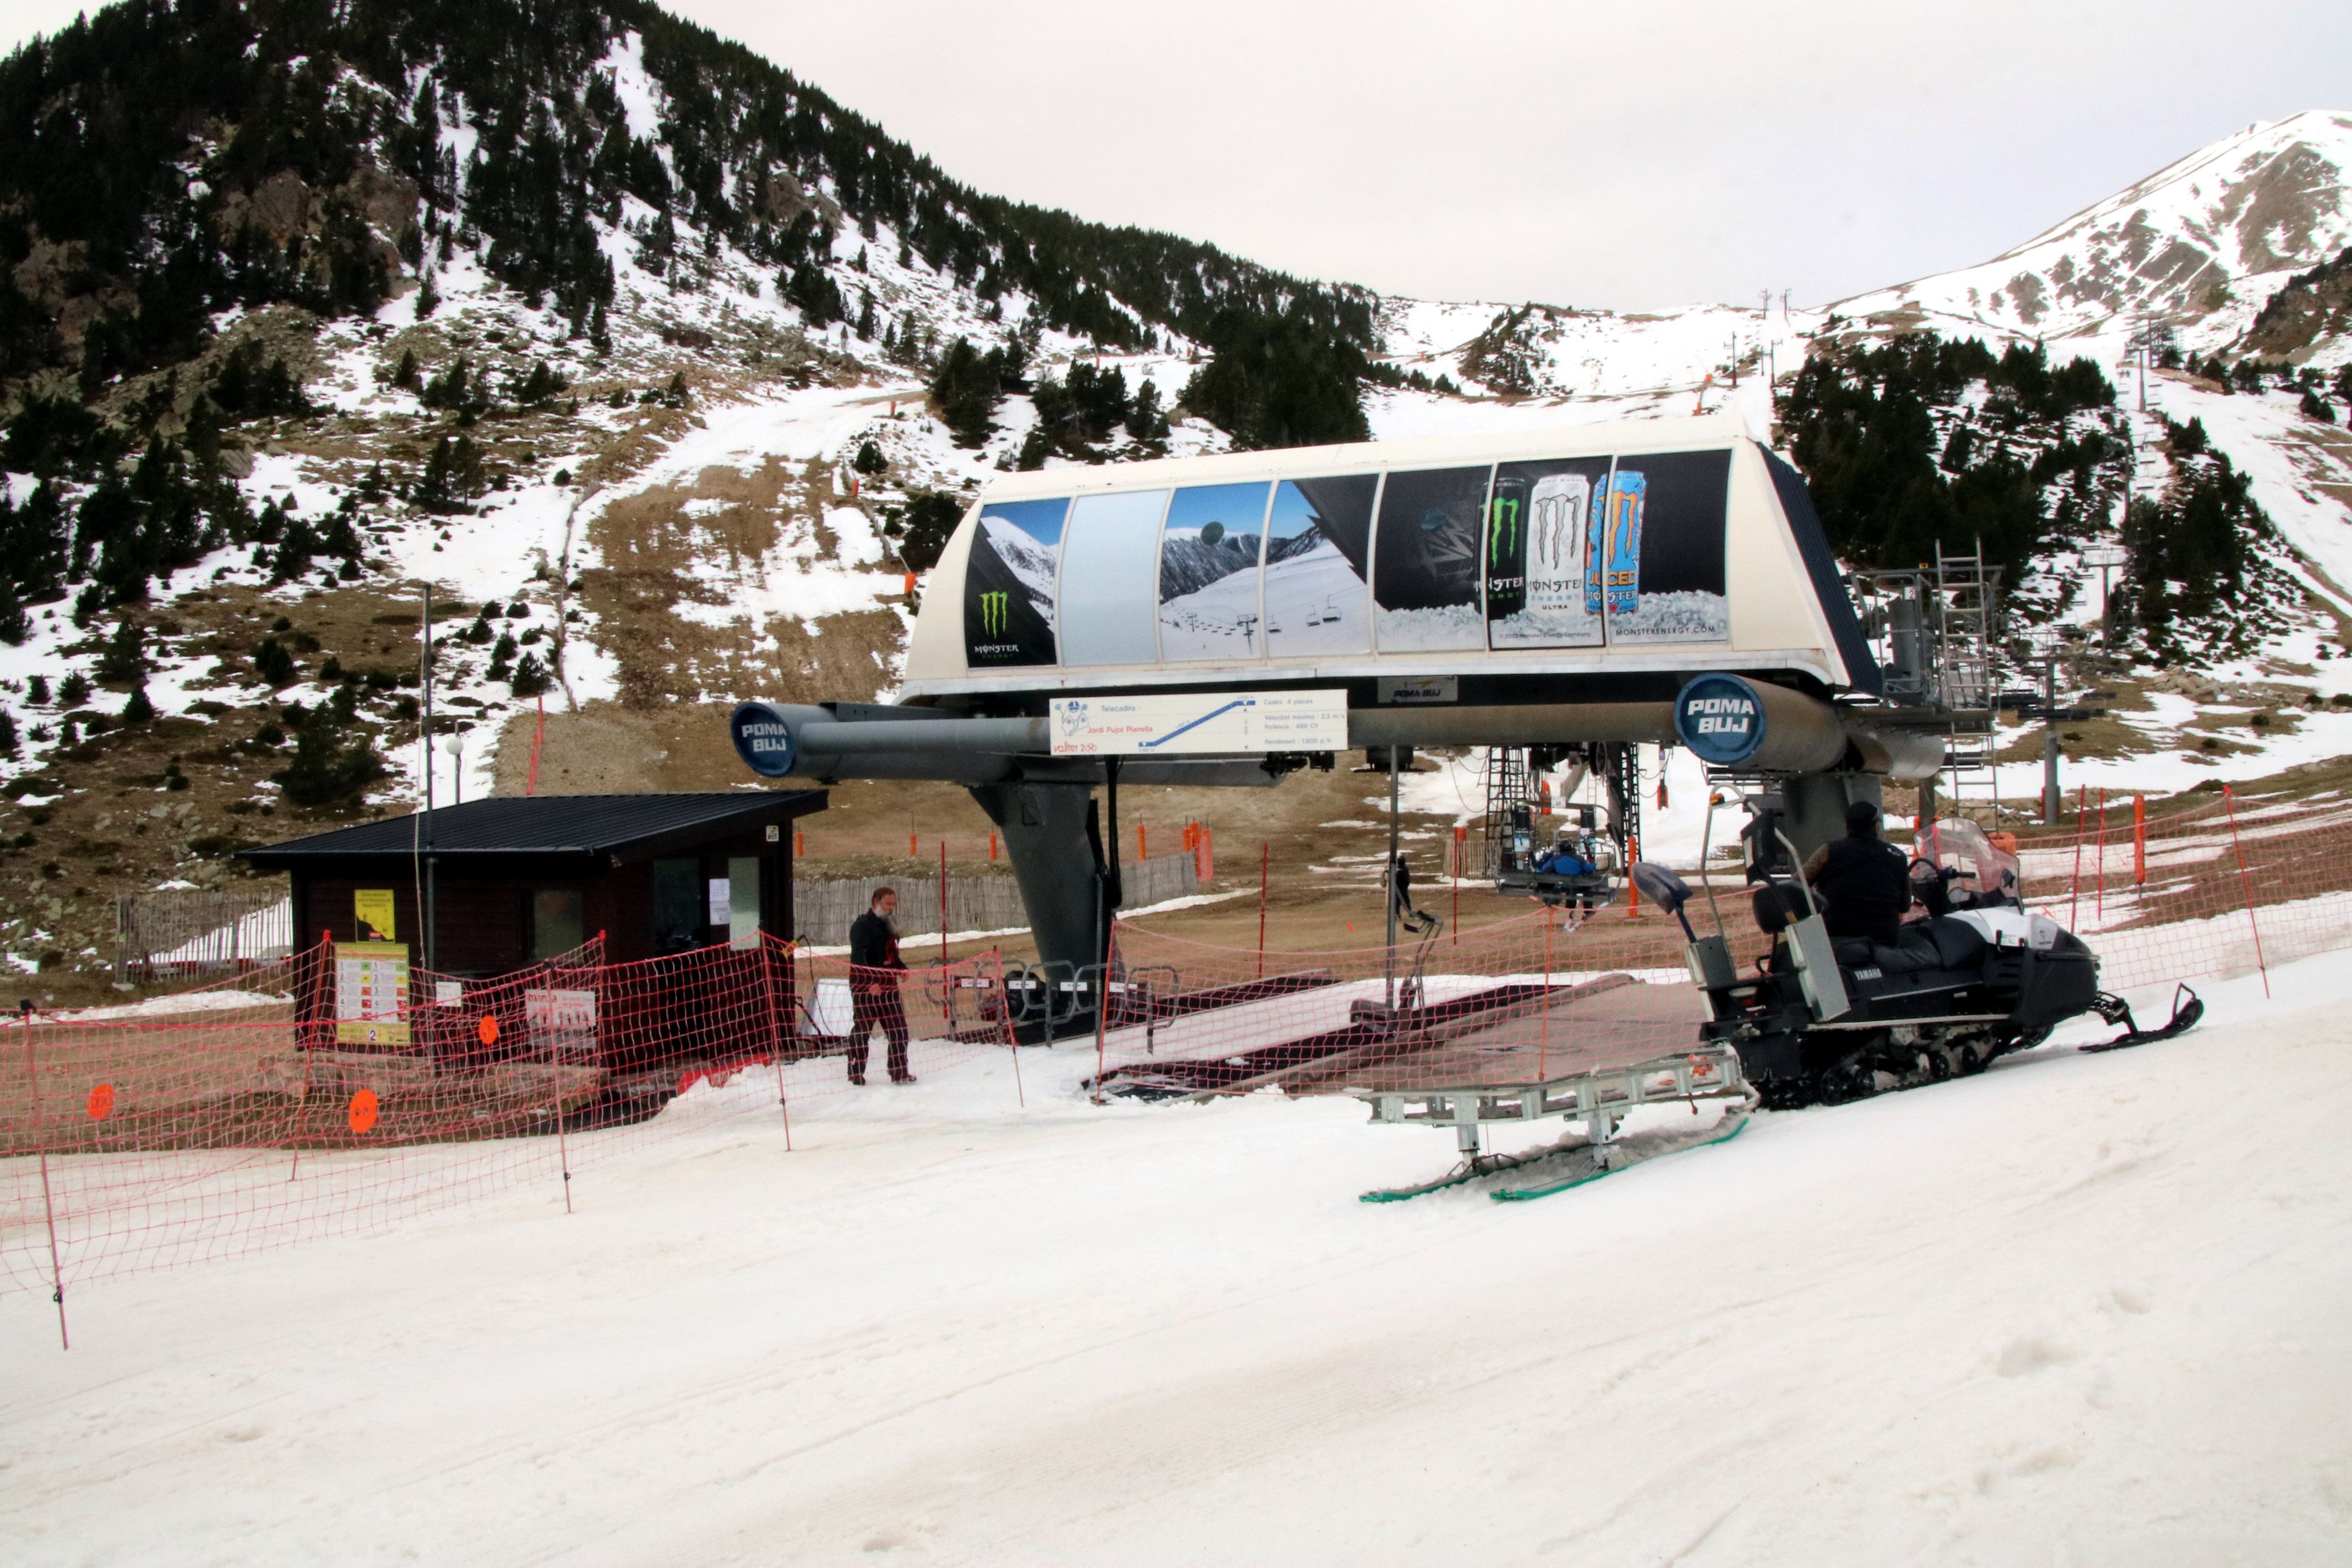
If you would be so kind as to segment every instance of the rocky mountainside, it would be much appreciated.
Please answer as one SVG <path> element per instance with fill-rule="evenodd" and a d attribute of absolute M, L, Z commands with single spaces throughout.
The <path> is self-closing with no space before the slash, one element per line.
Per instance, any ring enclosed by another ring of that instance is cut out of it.
<path fill-rule="evenodd" d="M 2056 350 L 2068 341 L 2118 336 L 2142 317 L 2160 321 L 2197 354 L 2239 347 L 2262 309 L 2295 274 L 2352 245 L 2352 113 L 2311 111 L 2258 125 L 2198 151 L 1985 263 L 1857 297 L 1836 307 L 1840 314 L 1884 330 L 1984 331 L 2043 338 Z"/>
<path fill-rule="evenodd" d="M 790 73 L 638 2 L 134 0 L 0 61 L 0 956 L 67 964 L 106 946 L 110 893 L 233 880 L 234 847 L 349 816 L 409 809 L 431 770 L 437 791 L 689 787 L 731 774 L 717 713 L 739 695 L 848 699 L 888 690 L 921 575 L 972 487 L 999 468 L 1735 407 L 1807 464 L 1854 560 L 1886 560 L 1957 531 L 1994 540 L 2026 615 L 2095 629 L 2187 703 L 2118 752 L 2243 769 L 2329 742 L 2352 549 L 2352 474 L 2340 411 L 2345 116 L 2306 115 L 2231 139 L 1989 265 L 1816 310 L 1713 305 L 1653 314 L 1396 300 L 1289 279 L 1179 237 L 1104 226 L 978 194 Z M 422 734 L 420 619 L 431 587 L 437 733 Z M 2150 342 L 2146 414 L 2125 349 L 2145 310 L 2177 330 Z M 2112 618 L 2084 551 L 2105 542 L 2128 551 Z"/>

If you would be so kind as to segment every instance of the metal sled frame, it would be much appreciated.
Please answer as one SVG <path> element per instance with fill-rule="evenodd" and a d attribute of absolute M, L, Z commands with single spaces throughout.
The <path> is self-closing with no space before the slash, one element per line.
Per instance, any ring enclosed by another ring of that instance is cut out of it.
<path fill-rule="evenodd" d="M 1711 1044 L 1636 1064 L 1586 1071 L 1522 1084 L 1350 1091 L 1370 1106 L 1374 1122 L 1453 1127 L 1468 1177 L 1519 1164 L 1517 1158 L 1484 1156 L 1479 1152 L 1480 1129 L 1489 1123 L 1531 1122 L 1553 1116 L 1584 1122 L 1596 1163 L 1604 1170 L 1614 1163 L 1612 1144 L 1623 1114 L 1638 1106 L 1728 1098 L 1752 1098 L 1736 1049 L 1727 1044 Z"/>

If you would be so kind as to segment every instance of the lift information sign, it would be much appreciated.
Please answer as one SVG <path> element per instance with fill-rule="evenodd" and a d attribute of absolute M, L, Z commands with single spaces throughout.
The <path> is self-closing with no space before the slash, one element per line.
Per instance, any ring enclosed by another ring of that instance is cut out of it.
<path fill-rule="evenodd" d="M 1051 749 L 1055 755 L 1084 756 L 1339 751 L 1348 749 L 1346 691 L 1338 689 L 1059 698 L 1051 702 Z"/>

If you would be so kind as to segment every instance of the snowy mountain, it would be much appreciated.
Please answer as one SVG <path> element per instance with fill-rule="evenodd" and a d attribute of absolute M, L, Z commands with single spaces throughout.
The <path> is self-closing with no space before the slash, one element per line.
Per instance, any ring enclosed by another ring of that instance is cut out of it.
<path fill-rule="evenodd" d="M 2119 334 L 2142 313 L 2174 326 L 2186 345 L 2200 354 L 2228 349 L 2245 334 L 2263 304 L 2296 273 L 2332 258 L 2352 241 L 2352 113 L 2314 110 L 2259 125 L 2200 149 L 1985 263 L 1842 300 L 1832 312 L 1884 330 L 1924 329 L 2044 337 L 2051 342 Z"/>
<path fill-rule="evenodd" d="M 1455 432 L 1729 409 L 1770 434 L 1803 373 L 1916 330 L 2087 357 L 2120 397 L 2011 428 L 1982 375 L 1935 412 L 1936 472 L 1961 513 L 1997 488 L 2026 555 L 2012 585 L 2029 614 L 2095 629 L 2107 605 L 2086 547 L 2126 538 L 2136 500 L 2186 518 L 2190 478 L 2221 497 L 2239 484 L 2278 531 L 2239 542 L 2239 584 L 2204 616 L 2249 635 L 2139 667 L 2190 706 L 2148 708 L 2112 765 L 2259 770 L 2335 744 L 2338 616 L 2352 622 L 2352 441 L 2309 412 L 2336 368 L 2352 357 L 2335 258 L 2352 237 L 2352 114 L 2305 113 L 2199 152 L 1993 261 L 1812 310 L 1715 304 L 1630 314 L 1535 303 L 1393 300 L 1284 277 L 1176 237 L 1111 229 L 976 193 L 788 72 L 635 0 L 546 9 L 486 0 L 463 27 L 443 8 L 408 0 L 367 11 L 119 5 L 0 64 L 0 468 L 8 473 L 0 519 L 0 752 L 27 831 L 100 847 L 83 869 L 27 846 L 0 852 L 19 952 L 95 945 L 102 933 L 72 890 L 226 878 L 226 850 L 278 832 L 266 816 L 404 809 L 425 782 L 415 617 L 435 585 L 438 724 L 466 740 L 462 759 L 433 753 L 442 789 L 520 788 L 533 756 L 595 738 L 559 787 L 691 786 L 711 706 L 752 692 L 800 701 L 888 691 L 923 570 L 977 485 L 1001 468 L 1223 450 L 1237 442 Z M 167 830 L 127 835 L 92 780 L 167 775 Z M 2179 327 L 2183 368 L 2125 379 L 2126 337 L 2142 308 Z M 1053 595 L 1052 555 L 1020 530 L 990 530 L 1008 569 L 1039 604 Z M 1299 600 L 1318 611 L 1350 588 L 1342 570 Z M 2230 705 L 2280 716 L 2265 728 L 2207 720 Z M 1297 574 L 1345 562 L 1298 539 Z M 1267 638 L 1324 636 L 1317 613 Z M 2212 381 L 2221 355 L 2252 387 Z"/>
<path fill-rule="evenodd" d="M 1054 550 L 1021 528 L 993 517 L 982 519 L 982 530 L 987 542 L 1044 615 L 1051 616 L 1055 599 L 1056 561 Z"/>

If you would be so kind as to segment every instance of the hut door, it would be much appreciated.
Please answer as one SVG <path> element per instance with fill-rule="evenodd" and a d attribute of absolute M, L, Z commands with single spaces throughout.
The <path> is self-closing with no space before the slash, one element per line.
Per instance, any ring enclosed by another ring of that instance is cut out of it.
<path fill-rule="evenodd" d="M 541 889 L 533 890 L 530 900 L 532 954 L 534 962 L 544 962 L 572 952 L 584 942 L 583 895 L 580 889 Z"/>
<path fill-rule="evenodd" d="M 759 858 L 740 857 L 728 859 L 729 885 L 730 945 L 736 950 L 751 949 L 759 946 L 761 922 L 761 861 Z"/>

